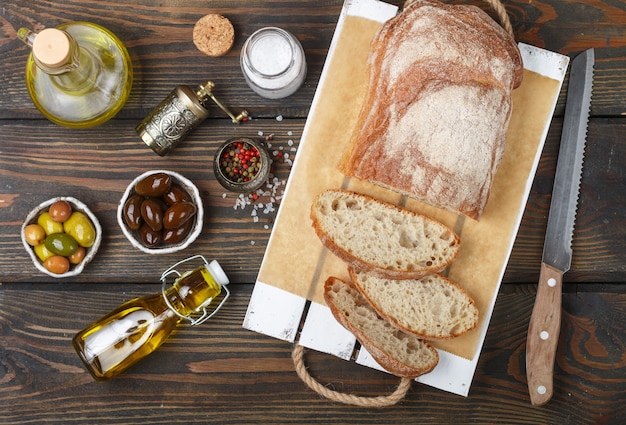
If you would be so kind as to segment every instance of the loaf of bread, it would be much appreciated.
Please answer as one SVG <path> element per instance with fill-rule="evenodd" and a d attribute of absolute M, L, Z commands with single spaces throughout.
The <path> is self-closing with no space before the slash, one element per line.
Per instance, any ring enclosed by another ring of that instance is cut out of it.
<path fill-rule="evenodd" d="M 456 258 L 460 245 L 460 239 L 450 228 L 430 218 L 379 200 L 369 196 L 350 191 L 335 189 L 329 189 L 319 194 L 313 201 L 310 214 L 313 226 L 322 243 L 339 258 L 355 269 L 368 271 L 374 275 L 395 279 L 417 278 L 443 270 Z"/>
<path fill-rule="evenodd" d="M 427 343 L 394 327 L 387 321 L 381 318 L 357 289 L 350 283 L 331 276 L 325 283 L 324 290 L 324 297 L 326 302 L 337 321 L 354 335 L 361 344 L 383 368 L 394 375 L 402 377 L 413 378 L 429 372 L 437 365 L 439 358 L 437 351 Z"/>
<path fill-rule="evenodd" d="M 488 198 L 494 176 L 503 156 L 506 132 L 511 112 L 511 91 L 521 84 L 523 68 L 520 52 L 512 37 L 484 12 L 477 7 L 464 5 L 447 5 L 434 0 L 416 0 L 395 17 L 385 23 L 374 37 L 368 62 L 369 87 L 347 150 L 339 167 L 344 174 L 377 184 L 440 207 L 461 213 L 476 220 L 480 218 Z"/>
<path fill-rule="evenodd" d="M 479 313 L 472 298 L 459 285 L 440 275 L 436 274 L 430 275 L 418 280 L 396 280 L 381 278 L 365 272 L 357 272 L 351 269 L 351 278 L 353 283 L 379 315 L 401 330 L 426 340 L 437 339 L 447 339 L 462 335 L 475 328 L 477 324 Z"/>

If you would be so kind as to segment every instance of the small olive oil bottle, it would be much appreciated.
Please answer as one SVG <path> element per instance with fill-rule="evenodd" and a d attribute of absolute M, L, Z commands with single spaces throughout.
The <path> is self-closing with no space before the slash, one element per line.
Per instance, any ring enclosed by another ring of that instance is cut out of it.
<path fill-rule="evenodd" d="M 26 28 L 21 28 L 18 32 L 18 37 L 32 48 L 26 65 L 26 85 L 33 103 L 50 120 L 60 125 L 76 128 L 92 127 L 104 123 L 118 113 L 125 103 L 131 91 L 133 72 L 130 57 L 123 43 L 110 31 L 96 24 L 85 22 L 71 22 L 62 24 L 55 28 L 46 28 L 36 33 Z"/>
<path fill-rule="evenodd" d="M 187 318 L 193 326 L 202 323 L 216 313 L 230 295 L 226 286 L 230 281 L 217 261 L 208 262 L 201 256 L 193 256 L 176 264 L 162 274 L 163 287 L 161 293 L 129 300 L 108 314 L 78 333 L 73 339 L 73 345 L 82 361 L 95 379 L 100 381 L 110 379 L 154 351 L 163 343 L 182 320 Z M 176 270 L 182 263 L 202 258 L 204 264 L 182 274 Z M 220 296 L 221 301 L 216 307 L 209 311 L 207 307 Z M 166 289 L 167 281 L 170 276 L 176 277 L 172 285 Z M 194 314 L 201 317 L 193 319 Z"/>

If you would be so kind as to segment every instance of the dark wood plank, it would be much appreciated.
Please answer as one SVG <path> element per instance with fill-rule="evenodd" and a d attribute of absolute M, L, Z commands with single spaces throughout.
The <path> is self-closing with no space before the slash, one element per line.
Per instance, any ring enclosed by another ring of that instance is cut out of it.
<path fill-rule="evenodd" d="M 7 4 L 5 23 L 0 29 L 4 34 L 4 42 L 0 46 L 3 57 L 0 69 L 9 78 L 0 80 L 0 91 L 9 95 L 0 100 L 0 117 L 38 117 L 25 89 L 23 71 L 29 51 L 16 37 L 16 31 L 23 26 L 50 26 L 70 20 L 86 20 L 101 24 L 117 34 L 127 46 L 134 65 L 134 81 L 132 95 L 118 117 L 142 118 L 178 84 L 194 85 L 211 78 L 216 84 L 215 93 L 225 104 L 249 108 L 256 116 L 274 116 L 281 113 L 287 116 L 304 117 L 307 113 L 343 1 L 272 2 L 250 1 L 235 7 L 231 1 L 213 1 L 208 5 L 204 1 L 168 2 L 160 4 L 144 4 L 140 2 L 96 1 L 88 0 L 81 3 L 83 7 L 77 8 L 37 1 L 20 4 Z M 239 66 L 239 52 L 246 38 L 254 31 L 265 26 L 278 26 L 294 33 L 303 44 L 308 65 L 307 79 L 297 95 L 286 100 L 267 100 L 256 95 L 247 87 Z M 209 58 L 197 50 L 191 40 L 194 23 L 207 13 L 222 13 L 232 21 L 236 31 L 235 45 L 225 57 Z M 211 110 L 219 115 L 217 107 Z"/>
<path fill-rule="evenodd" d="M 214 152 L 226 138 L 241 136 L 255 137 L 272 135 L 270 154 L 274 159 L 273 172 L 278 181 L 276 189 L 263 186 L 264 191 L 281 196 L 291 167 L 284 154 L 290 155 L 289 161 L 294 160 L 304 121 L 267 119 L 236 126 L 226 120 L 214 121 L 199 128 L 167 157 L 159 157 L 146 147 L 133 130 L 133 123 L 119 119 L 101 128 L 82 131 L 82 138 L 70 140 L 65 138 L 65 130 L 46 121 L 34 121 L 12 124 L 0 121 L 2 134 L 20 134 L 19 138 L 4 140 L 0 148 L 0 174 L 3 184 L 0 194 L 0 233 L 3 242 L 0 246 L 0 267 L 3 281 L 51 281 L 46 275 L 36 273 L 20 241 L 20 227 L 29 210 L 45 200 L 61 195 L 74 196 L 89 205 L 103 226 L 103 243 L 96 258 L 81 275 L 70 280 L 87 282 L 118 281 L 122 277 L 130 282 L 156 282 L 166 264 L 172 264 L 192 254 L 202 254 L 210 258 L 218 258 L 231 273 L 233 281 L 250 283 L 255 280 L 280 201 L 269 196 L 262 196 L 243 208 L 236 208 L 238 195 L 224 190 L 216 180 L 212 169 Z M 144 254 L 133 248 L 123 235 L 116 220 L 116 210 L 123 191 L 134 177 L 149 169 L 170 169 L 179 172 L 194 182 L 200 190 L 206 210 L 203 231 L 195 243 L 182 253 L 152 256 Z M 255 210 L 259 219 L 256 223 L 252 215 Z"/>
<path fill-rule="evenodd" d="M 576 0 L 504 0 L 518 41 L 572 56 L 589 47 L 596 47 L 595 84 L 571 271 L 565 275 L 562 328 L 555 369 L 555 394 L 549 405 L 531 407 L 526 386 L 525 355 L 526 331 L 536 288 L 523 282 L 536 282 L 560 137 L 567 81 L 559 98 L 553 122 L 495 308 L 469 398 L 459 397 L 416 383 L 399 405 L 384 409 L 354 408 L 326 400 L 306 387 L 295 374 L 290 356 L 293 345 L 240 328 L 276 212 L 260 213 L 258 223 L 250 216 L 254 208 L 234 209 L 236 198 L 218 186 L 211 169 L 213 152 L 226 137 L 274 134 L 274 149 L 297 148 L 343 1 L 161 1 L 82 0 L 75 2 L 21 0 L 3 3 L 0 18 L 0 254 L 0 422 L 65 424 L 284 423 L 441 424 L 445 423 L 552 424 L 626 424 L 625 335 L 623 320 L 626 304 L 626 235 L 624 230 L 626 149 L 626 9 L 622 0 L 583 2 Z M 52 26 L 72 19 L 96 22 L 114 31 L 127 45 L 135 68 L 133 91 L 126 106 L 112 122 L 91 130 L 70 130 L 50 124 L 37 112 L 27 94 L 23 78 L 28 48 L 15 38 L 19 27 Z M 70 340 L 77 331 L 129 298 L 159 292 L 158 278 L 165 267 L 195 252 L 220 261 L 232 279 L 233 298 L 213 320 L 197 328 L 182 327 L 155 353 L 110 383 L 93 382 L 71 347 Z M 185 253 L 155 257 L 137 253 L 124 238 L 116 223 L 115 209 L 126 184 L 139 173 L 155 167 L 179 171 L 197 183 L 207 210 L 203 233 Z M 73 195 L 90 205 L 105 228 L 105 239 L 99 255 L 80 277 L 59 282 L 35 272 L 19 240 L 19 227 L 30 207 L 56 195 Z M 177 84 L 195 85 L 207 79 L 215 80 L 217 97 L 234 110 L 247 108 L 254 121 L 235 127 L 217 107 L 211 107 L 212 117 L 167 157 L 161 159 L 144 146 L 133 129 Z M 257 29 L 270 24 L 288 29 L 300 39 L 306 51 L 308 74 L 304 86 L 288 99 L 272 101 L 258 97 L 246 85 L 239 67 L 239 52 L 246 37 Z M 315 352 L 307 352 L 306 361 L 312 375 L 336 390 L 371 396 L 391 393 L 399 381 L 395 377 Z M 194 23 L 206 13 L 220 13 L 232 19 L 236 32 L 235 46 L 227 56 L 211 59 L 201 54 L 190 40 Z M 290 164 L 278 163 L 275 170 L 281 181 L 287 180 Z M 445 0 L 478 5 L 494 16 L 485 0 Z"/>
<path fill-rule="evenodd" d="M 395 406 L 383 409 L 367 409 L 351 407 L 324 399 L 304 385 L 295 374 L 291 358 L 291 344 L 244 330 L 241 325 L 251 290 L 250 285 L 233 285 L 233 299 L 209 323 L 193 328 L 183 326 L 156 352 L 113 380 L 102 383 L 93 381 L 72 349 L 70 340 L 77 331 L 125 300 L 160 290 L 158 285 L 9 285 L 0 290 L 0 374 L 3 423 L 97 424 L 182 423 L 308 423 L 406 424 L 417 420 L 424 424 L 460 423 L 543 424 L 623 423 L 625 419 L 626 388 L 624 351 L 626 336 L 621 320 L 626 309 L 626 290 L 625 286 L 597 287 L 592 291 L 567 292 L 564 296 L 563 324 L 555 372 L 555 395 L 550 403 L 542 407 L 531 407 L 527 391 L 524 366 L 525 334 L 535 293 L 534 286 L 512 285 L 500 294 L 469 397 L 464 399 L 414 382 L 405 399 Z M 339 391 L 368 396 L 387 394 L 398 384 L 398 378 L 315 352 L 307 352 L 305 357 L 310 373 L 320 381 Z"/>
<path fill-rule="evenodd" d="M 620 119 L 592 118 L 589 127 L 573 243 L 573 259 L 571 271 L 565 275 L 565 282 L 602 281 L 623 281 L 626 261 L 624 250 L 626 238 L 625 229 L 620 223 L 625 206 L 623 194 L 626 182 L 622 171 L 623 167 L 614 165 L 622 161 L 626 152 L 626 147 L 623 135 L 626 134 L 626 122 Z M 504 280 L 521 282 L 537 281 L 549 208 L 559 146 L 562 119 L 556 118 L 551 127 L 524 214 Z"/>
<path fill-rule="evenodd" d="M 214 151 L 224 139 L 238 135 L 258 136 L 258 131 L 274 135 L 272 152 L 281 148 L 294 158 L 305 120 L 283 120 L 267 119 L 236 126 L 223 119 L 204 124 L 166 158 L 159 158 L 143 145 L 132 129 L 132 123 L 117 120 L 100 129 L 81 131 L 82 139 L 65 141 L 66 130 L 45 121 L 0 124 L 4 134 L 20 134 L 19 139 L 7 138 L 0 147 L 0 172 L 4 185 L 1 193 L 0 222 L 0 264 L 4 281 L 51 281 L 47 276 L 35 274 L 19 239 L 19 228 L 28 211 L 40 202 L 58 195 L 75 196 L 93 208 L 105 230 L 104 243 L 96 259 L 76 281 L 119 281 L 119 276 L 110 272 L 118 269 L 131 282 L 153 282 L 163 269 L 163 263 L 175 263 L 181 254 L 154 257 L 142 254 L 132 248 L 121 232 L 115 218 L 117 204 L 125 187 L 135 176 L 148 169 L 165 168 L 181 172 L 198 185 L 208 211 L 202 234 L 187 251 L 219 259 L 232 271 L 234 282 L 253 282 L 260 265 L 276 211 L 263 214 L 265 207 L 258 211 L 259 222 L 252 221 L 253 206 L 235 210 L 236 195 L 226 192 L 216 181 L 211 168 Z M 626 120 L 594 117 L 590 124 L 578 216 L 574 236 L 574 258 L 571 271 L 566 276 L 566 282 L 599 281 L 624 281 L 626 277 L 625 231 L 620 222 L 626 209 L 625 181 L 622 171 L 626 166 L 626 146 L 622 135 L 626 133 Z M 559 142 L 562 119 L 556 118 L 551 128 L 505 277 L 505 282 L 537 281 Z M 277 162 L 275 171 L 281 182 L 287 181 L 291 166 L 285 162 Z M 266 204 L 269 200 L 261 198 L 255 204 Z M 124 135 L 112 138 L 108 134 Z"/>
<path fill-rule="evenodd" d="M 343 1 L 270 2 L 255 0 L 236 7 L 229 1 L 204 2 L 196 0 L 179 3 L 143 4 L 139 2 L 100 1 L 86 0 L 78 7 L 40 1 L 14 2 L 4 5 L 0 28 L 0 53 L 4 59 L 0 62 L 0 91 L 5 95 L 0 98 L 0 118 L 41 118 L 29 99 L 23 79 L 23 71 L 29 51 L 15 36 L 21 26 L 50 26 L 70 20 L 88 20 L 104 25 L 117 34 L 127 45 L 133 61 L 135 72 L 133 91 L 119 118 L 141 119 L 178 84 L 194 85 L 208 78 L 216 81 L 216 93 L 228 106 L 249 108 L 258 116 L 270 117 L 278 115 L 306 117 Z M 601 48 L 598 80 L 595 88 L 594 113 L 600 115 L 616 115 L 624 112 L 626 87 L 624 59 L 626 42 L 626 12 L 620 0 L 597 1 L 592 5 L 573 0 L 523 1 L 504 0 L 514 29 L 516 40 L 572 56 L 589 47 Z M 268 25 L 279 26 L 291 31 L 300 39 L 305 50 L 308 64 L 308 75 L 302 90 L 287 100 L 267 100 L 255 95 L 246 85 L 239 67 L 239 52 L 246 38 L 257 29 Z M 234 22 L 236 39 L 232 50 L 224 57 L 211 59 L 199 52 L 192 43 L 192 29 L 196 21 L 206 13 L 222 13 Z M 474 0 L 470 2 L 462 0 L 457 2 L 476 4 L 493 14 L 485 1 Z M 404 2 L 392 0 L 389 3 L 401 6 Z M 221 115 L 217 108 L 211 108 L 215 116 Z M 557 110 L 562 112 L 563 97 Z"/>

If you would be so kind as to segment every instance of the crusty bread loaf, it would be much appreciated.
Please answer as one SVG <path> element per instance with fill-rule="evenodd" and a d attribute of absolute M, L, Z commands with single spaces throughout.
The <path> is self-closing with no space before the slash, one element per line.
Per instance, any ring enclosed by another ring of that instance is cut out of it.
<path fill-rule="evenodd" d="M 424 339 L 445 339 L 460 336 L 476 327 L 479 313 L 472 298 L 457 284 L 438 274 L 430 275 L 418 280 L 395 280 L 380 278 L 364 272 L 357 272 L 351 269 L 351 278 L 354 284 L 380 316 L 384 318 L 400 329 Z"/>
<path fill-rule="evenodd" d="M 392 374 L 402 377 L 413 378 L 429 372 L 437 365 L 439 357 L 437 351 L 430 345 L 414 336 L 403 332 L 393 326 L 387 321 L 381 318 L 357 289 L 350 283 L 331 276 L 325 283 L 324 290 L 324 298 L 332 313 L 339 323 L 352 333 L 362 345 L 382 367 Z"/>
<path fill-rule="evenodd" d="M 375 275 L 396 279 L 417 278 L 443 270 L 456 258 L 460 244 L 460 239 L 450 228 L 430 218 L 362 194 L 338 189 L 330 189 L 321 193 L 315 198 L 311 207 L 311 217 L 313 226 L 322 243 L 332 252 L 351 267 L 360 270 L 366 270 Z"/>
<path fill-rule="evenodd" d="M 416 0 L 398 15 L 384 24 L 373 40 L 368 61 L 369 87 L 347 150 L 339 167 L 343 174 L 372 182 L 432 204 L 479 219 L 487 202 L 493 179 L 504 152 L 506 132 L 511 112 L 511 91 L 521 84 L 523 70 L 521 56 L 513 38 L 478 7 L 463 5 L 447 5 L 434 0 Z"/>

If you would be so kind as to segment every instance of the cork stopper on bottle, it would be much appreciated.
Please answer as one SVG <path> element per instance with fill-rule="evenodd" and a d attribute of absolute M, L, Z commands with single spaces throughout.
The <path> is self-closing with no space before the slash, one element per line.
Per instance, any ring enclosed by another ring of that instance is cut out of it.
<path fill-rule="evenodd" d="M 66 33 L 56 28 L 47 28 L 38 33 L 33 43 L 32 50 L 33 55 L 42 64 L 53 68 L 61 66 L 67 63 L 70 57 L 71 51 L 70 41 Z"/>

